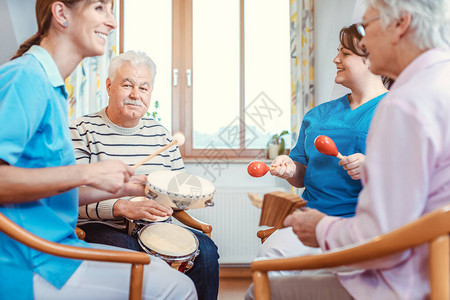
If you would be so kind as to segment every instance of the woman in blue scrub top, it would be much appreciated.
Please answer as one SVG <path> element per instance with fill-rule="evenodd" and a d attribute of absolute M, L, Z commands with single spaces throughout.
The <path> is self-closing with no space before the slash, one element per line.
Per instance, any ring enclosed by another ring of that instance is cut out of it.
<path fill-rule="evenodd" d="M 292 186 L 305 188 L 301 197 L 308 201 L 307 206 L 316 209 L 330 215 L 347 217 L 354 216 L 358 195 L 362 187 L 360 181 L 360 170 L 365 158 L 365 143 L 371 119 L 379 101 L 385 94 L 387 90 L 381 77 L 370 73 L 370 63 L 365 52 L 359 46 L 359 35 L 354 24 L 342 29 L 339 36 L 340 42 L 338 53 L 333 61 L 337 69 L 335 82 L 349 88 L 352 92 L 337 99 L 322 104 L 312 109 L 304 116 L 297 143 L 291 151 L 289 156 L 285 155 L 278 156 L 270 165 L 275 168 L 270 174 L 286 179 Z M 275 231 L 261 247 L 258 257 L 296 256 L 316 253 L 319 249 L 303 246 L 290 227 Z M 340 153 L 345 156 L 340 162 L 336 157 L 324 155 L 318 152 L 314 145 L 314 139 L 320 135 L 329 136 L 335 143 Z"/>
<path fill-rule="evenodd" d="M 144 177 L 132 177 L 133 169 L 119 161 L 106 161 L 92 164 L 76 165 L 67 119 L 67 92 L 64 85 L 64 79 L 69 76 L 84 57 L 103 55 L 108 34 L 117 26 L 112 11 L 113 0 L 36 0 L 36 16 L 39 31 L 23 44 L 12 60 L 0 67 L 0 212 L 30 232 L 45 239 L 62 244 L 86 247 L 95 247 L 77 239 L 74 231 L 77 220 L 78 206 L 125 195 L 144 195 Z M 26 247 L 0 232 L 0 299 L 127 299 L 130 268 L 124 264 L 91 262 L 68 259 L 45 254 Z M 152 264 L 146 267 L 144 278 L 144 298 L 157 295 L 164 299 L 196 299 L 195 288 L 189 278 L 168 266 L 165 262 L 152 258 Z"/>

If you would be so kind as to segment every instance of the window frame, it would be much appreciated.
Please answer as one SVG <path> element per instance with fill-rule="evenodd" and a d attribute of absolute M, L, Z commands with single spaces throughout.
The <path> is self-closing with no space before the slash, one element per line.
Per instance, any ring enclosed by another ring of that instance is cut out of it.
<path fill-rule="evenodd" d="M 245 56 L 244 47 L 245 43 L 244 26 L 244 0 L 240 0 L 240 75 L 239 119 L 240 123 L 239 134 L 240 138 L 239 148 L 231 149 L 209 147 L 202 149 L 193 149 L 193 85 L 187 87 L 187 80 L 178 80 L 177 86 L 172 86 L 172 132 L 182 132 L 185 136 L 185 143 L 180 148 L 181 155 L 186 159 L 205 159 L 217 161 L 233 159 L 240 159 L 245 160 L 264 157 L 265 149 L 246 149 L 245 144 L 246 133 L 245 124 L 246 117 L 245 108 Z M 172 0 L 172 71 L 177 68 L 179 76 L 185 76 L 187 69 L 193 70 L 192 15 L 192 0 Z M 124 0 L 120 0 L 119 5 L 119 54 L 124 52 Z"/>

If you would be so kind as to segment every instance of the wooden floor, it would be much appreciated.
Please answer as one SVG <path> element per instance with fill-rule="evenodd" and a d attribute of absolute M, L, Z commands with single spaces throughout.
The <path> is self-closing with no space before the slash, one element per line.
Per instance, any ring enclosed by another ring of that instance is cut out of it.
<path fill-rule="evenodd" d="M 220 270 L 219 291 L 218 300 L 242 300 L 248 288 L 252 281 L 251 277 L 251 273 L 249 267 L 241 267 L 237 268 L 233 267 L 221 267 Z"/>

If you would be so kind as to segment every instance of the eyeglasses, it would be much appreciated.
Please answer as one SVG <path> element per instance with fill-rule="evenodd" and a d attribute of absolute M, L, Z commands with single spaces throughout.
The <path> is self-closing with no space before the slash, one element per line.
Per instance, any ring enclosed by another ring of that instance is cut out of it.
<path fill-rule="evenodd" d="M 376 16 L 364 22 L 356 23 L 356 27 L 357 31 L 361 38 L 364 37 L 365 37 L 366 34 L 365 29 L 369 24 L 381 18 L 379 17 L 381 16 Z"/>

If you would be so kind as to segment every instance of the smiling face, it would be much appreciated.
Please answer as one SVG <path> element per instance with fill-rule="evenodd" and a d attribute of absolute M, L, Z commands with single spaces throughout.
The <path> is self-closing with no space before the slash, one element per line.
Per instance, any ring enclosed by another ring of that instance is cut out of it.
<path fill-rule="evenodd" d="M 358 80 L 365 77 L 370 72 L 368 69 L 368 64 L 365 58 L 357 55 L 348 49 L 340 45 L 338 49 L 338 53 L 333 61 L 336 65 L 337 71 L 335 79 L 335 82 L 344 86 L 351 89 L 357 84 Z"/>
<path fill-rule="evenodd" d="M 124 62 L 117 71 L 113 79 L 108 78 L 106 84 L 109 97 L 109 103 L 106 111 L 110 120 L 121 127 L 134 127 L 138 125 L 139 121 L 146 113 L 149 108 L 153 86 L 153 78 L 151 73 L 147 66 L 143 65 L 132 66 L 129 62 Z"/>
<path fill-rule="evenodd" d="M 82 3 L 71 10 L 67 20 L 69 33 L 73 41 L 74 46 L 83 58 L 85 57 L 103 55 L 108 34 L 117 26 L 112 10 L 112 1 L 103 2 L 99 1 L 89 2 L 91 1 L 84 1 L 88 3 Z"/>

